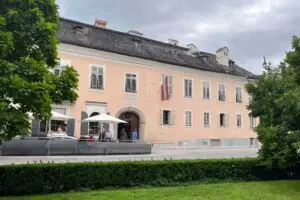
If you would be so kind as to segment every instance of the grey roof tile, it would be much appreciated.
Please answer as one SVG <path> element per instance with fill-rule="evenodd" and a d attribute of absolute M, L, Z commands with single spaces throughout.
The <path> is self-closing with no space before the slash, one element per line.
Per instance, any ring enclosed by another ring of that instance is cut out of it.
<path fill-rule="evenodd" d="M 255 77 L 252 73 L 236 65 L 230 68 L 221 65 L 216 62 L 215 55 L 210 53 L 202 52 L 194 56 L 189 54 L 187 48 L 166 43 L 139 36 L 113 30 L 102 28 L 68 19 L 60 18 L 60 30 L 58 33 L 58 38 L 62 44 L 63 43 L 89 48 L 111 52 L 129 56 L 141 58 L 166 63 L 202 70 L 248 77 L 248 76 Z M 205 61 L 200 55 L 208 57 Z"/>

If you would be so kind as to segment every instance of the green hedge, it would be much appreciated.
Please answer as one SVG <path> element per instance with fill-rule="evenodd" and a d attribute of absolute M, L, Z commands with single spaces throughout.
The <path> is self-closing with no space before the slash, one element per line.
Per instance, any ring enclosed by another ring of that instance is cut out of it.
<path fill-rule="evenodd" d="M 150 161 L 128 162 L 106 163 L 76 163 L 72 164 L 68 163 L 60 164 L 38 164 L 20 165 L 0 166 L 0 195 L 17 195 L 60 192 L 74 190 L 79 190 L 84 188 L 93 189 L 97 189 L 107 187 L 126 187 L 150 185 L 160 186 L 163 185 L 171 185 L 180 183 L 199 182 L 216 182 L 230 180 L 246 181 L 259 180 L 268 180 L 288 178 L 288 173 L 274 169 L 268 169 L 260 166 L 257 159 L 225 159 L 221 160 L 192 160 L 170 161 Z M 288 170 L 289 172 L 293 171 L 293 176 L 299 172 L 300 166 L 296 169 Z"/>

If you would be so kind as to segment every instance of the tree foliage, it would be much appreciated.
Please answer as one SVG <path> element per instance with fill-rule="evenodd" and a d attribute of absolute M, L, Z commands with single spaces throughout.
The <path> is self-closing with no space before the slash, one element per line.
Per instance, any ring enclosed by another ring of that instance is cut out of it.
<path fill-rule="evenodd" d="M 70 66 L 62 72 L 60 76 L 55 75 L 51 70 L 58 64 L 57 53 L 57 47 L 58 41 L 56 37 L 59 26 L 58 8 L 54 0 L 1 0 L 0 3 L 0 140 L 5 139 L 10 139 L 16 135 L 21 135 L 28 134 L 30 130 L 30 123 L 28 117 L 29 112 L 33 113 L 34 117 L 40 119 L 48 119 L 50 116 L 52 103 L 58 104 L 64 101 L 74 102 L 77 98 L 76 90 L 78 86 L 78 73 Z"/>
<path fill-rule="evenodd" d="M 249 105 L 250 114 L 254 117 L 259 117 L 260 123 L 256 129 L 258 136 L 258 138 L 262 144 L 259 155 L 264 163 L 269 166 L 274 166 L 284 168 L 295 165 L 299 160 L 297 157 L 297 152 L 300 148 L 300 38 L 295 36 L 294 35 L 292 43 L 292 50 L 286 53 L 285 59 L 278 67 L 273 67 L 271 63 L 267 63 L 265 59 L 263 63 L 264 71 L 262 76 L 255 82 L 247 84 L 246 88 L 252 99 Z"/>

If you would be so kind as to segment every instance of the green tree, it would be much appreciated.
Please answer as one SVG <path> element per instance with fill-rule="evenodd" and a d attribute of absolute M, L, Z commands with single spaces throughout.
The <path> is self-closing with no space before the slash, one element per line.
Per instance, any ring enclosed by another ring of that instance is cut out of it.
<path fill-rule="evenodd" d="M 54 0 L 1 0 L 0 3 L 0 140 L 8 140 L 17 135 L 24 135 L 30 133 L 30 124 L 28 116 L 29 112 L 33 113 L 34 117 L 42 120 L 49 119 L 51 112 L 51 103 L 59 104 L 63 101 L 74 102 L 78 96 L 76 92 L 78 85 L 78 73 L 70 66 L 62 72 L 60 76 L 55 75 L 51 70 L 58 64 L 57 51 L 57 46 L 58 42 L 56 35 L 59 28 L 59 23 L 58 8 Z"/>
<path fill-rule="evenodd" d="M 248 108 L 251 112 L 250 114 L 254 117 L 259 117 L 260 123 L 256 129 L 259 141 L 262 143 L 262 147 L 259 152 L 259 155 L 265 165 L 272 167 L 284 168 L 293 166 L 300 161 L 297 157 L 297 152 L 300 148 L 300 66 L 300 39 L 297 37 L 293 37 L 292 50 L 286 53 L 286 56 L 283 62 L 281 62 L 279 66 L 273 67 L 271 63 L 267 63 L 265 59 L 263 63 L 264 71 L 262 76 L 256 81 L 246 85 L 246 91 L 253 97 Z"/>

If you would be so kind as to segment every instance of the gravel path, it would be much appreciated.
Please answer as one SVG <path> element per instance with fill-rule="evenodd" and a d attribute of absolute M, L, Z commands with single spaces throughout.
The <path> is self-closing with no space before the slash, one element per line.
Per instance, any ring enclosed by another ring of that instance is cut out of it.
<path fill-rule="evenodd" d="M 225 148 L 191 149 L 177 149 L 153 149 L 152 154 L 146 155 L 115 155 L 83 156 L 0 156 L 0 165 L 16 164 L 37 163 L 46 163 L 48 162 L 61 163 L 72 162 L 70 163 L 79 162 L 103 162 L 122 161 L 145 160 L 150 160 L 181 159 L 201 159 L 224 158 L 236 158 L 257 157 L 258 148 Z"/>

